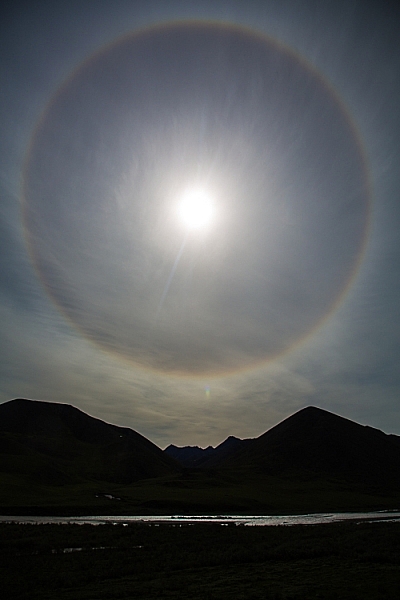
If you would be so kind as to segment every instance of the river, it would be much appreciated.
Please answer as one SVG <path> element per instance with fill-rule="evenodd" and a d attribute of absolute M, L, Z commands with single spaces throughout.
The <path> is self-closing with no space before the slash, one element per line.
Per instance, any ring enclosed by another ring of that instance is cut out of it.
<path fill-rule="evenodd" d="M 400 511 L 376 511 L 374 512 L 346 512 L 316 513 L 296 515 L 209 515 L 191 516 L 175 515 L 153 516 L 75 516 L 70 517 L 44 516 L 0 516 L 0 523 L 41 524 L 53 523 L 58 524 L 89 524 L 93 525 L 108 524 L 118 524 L 129 525 L 133 524 L 164 525 L 172 525 L 179 526 L 212 523 L 221 525 L 268 526 L 314 525 L 328 523 L 348 521 L 361 522 L 384 522 L 400 520 Z"/>

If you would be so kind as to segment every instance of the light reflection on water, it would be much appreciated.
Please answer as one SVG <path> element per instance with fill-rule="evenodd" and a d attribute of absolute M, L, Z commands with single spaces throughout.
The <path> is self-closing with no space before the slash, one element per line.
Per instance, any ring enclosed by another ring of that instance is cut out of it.
<path fill-rule="evenodd" d="M 211 523 L 223 525 L 229 524 L 251 526 L 279 526 L 312 525 L 327 523 L 348 521 L 363 522 L 384 522 L 400 520 L 400 511 L 375 511 L 377 512 L 320 513 L 297 515 L 262 515 L 251 515 L 247 516 L 239 515 L 211 515 L 191 516 L 175 515 L 153 516 L 78 516 L 74 517 L 40 516 L 0 516 L 0 522 L 43 524 L 51 523 L 58 524 L 89 524 L 93 525 L 108 524 L 116 524 L 127 525 L 136 523 L 154 525 L 166 524 L 178 526 Z"/>

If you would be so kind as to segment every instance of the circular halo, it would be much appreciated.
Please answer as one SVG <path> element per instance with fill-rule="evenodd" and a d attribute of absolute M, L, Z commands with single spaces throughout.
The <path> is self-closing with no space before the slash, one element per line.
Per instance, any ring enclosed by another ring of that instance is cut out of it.
<path fill-rule="evenodd" d="M 33 261 L 50 296 L 80 331 L 98 345 L 145 368 L 183 375 L 216 375 L 248 368 L 281 355 L 316 329 L 339 303 L 357 268 L 366 242 L 369 216 L 368 173 L 356 131 L 337 95 L 310 66 L 278 42 L 237 26 L 191 22 L 152 27 L 120 39 L 81 65 L 52 98 L 36 128 L 25 163 L 23 189 L 23 215 L 26 234 Z M 218 190 L 214 210 L 218 212 L 218 224 L 208 236 L 191 236 L 186 241 L 171 208 L 185 180 L 205 181 L 209 190 Z"/>

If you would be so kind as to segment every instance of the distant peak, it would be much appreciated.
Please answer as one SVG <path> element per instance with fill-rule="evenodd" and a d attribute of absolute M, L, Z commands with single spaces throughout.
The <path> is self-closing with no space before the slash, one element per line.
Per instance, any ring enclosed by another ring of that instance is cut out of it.
<path fill-rule="evenodd" d="M 288 417 L 290 419 L 294 417 L 301 416 L 310 418 L 333 417 L 338 417 L 340 416 L 327 410 L 316 406 L 310 405 L 299 410 Z M 344 418 L 343 416 L 339 418 Z"/>
<path fill-rule="evenodd" d="M 207 450 L 212 447 L 210 446 L 204 449 L 196 445 L 186 446 L 177 446 L 174 444 L 170 444 L 169 446 L 164 449 L 167 450 L 171 449 L 170 450 L 174 449 L 179 450 L 198 450 L 200 451 Z"/>
<path fill-rule="evenodd" d="M 326 413 L 330 412 L 326 410 L 313 405 L 309 405 L 309 406 L 303 408 L 296 412 L 298 413 L 310 412 L 309 413 L 315 412 L 313 413 Z"/>

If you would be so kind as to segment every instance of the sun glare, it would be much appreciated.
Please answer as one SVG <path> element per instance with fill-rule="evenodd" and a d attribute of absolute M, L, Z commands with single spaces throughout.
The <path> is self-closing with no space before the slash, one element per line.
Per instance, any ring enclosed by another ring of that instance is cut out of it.
<path fill-rule="evenodd" d="M 213 204 L 210 196 L 207 191 L 201 188 L 188 188 L 183 195 L 179 207 L 179 212 L 182 222 L 190 229 L 196 229 L 201 228 L 209 224 L 213 215 Z"/>

